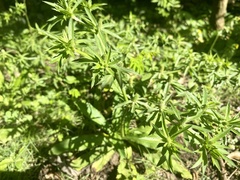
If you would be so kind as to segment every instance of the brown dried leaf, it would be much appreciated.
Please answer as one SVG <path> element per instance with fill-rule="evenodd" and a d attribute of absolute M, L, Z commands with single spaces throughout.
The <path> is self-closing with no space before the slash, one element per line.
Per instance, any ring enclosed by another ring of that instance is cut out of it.
<path fill-rule="evenodd" d="M 235 152 L 230 153 L 227 157 L 231 159 L 238 160 L 240 160 L 240 152 L 239 151 L 235 151 Z"/>

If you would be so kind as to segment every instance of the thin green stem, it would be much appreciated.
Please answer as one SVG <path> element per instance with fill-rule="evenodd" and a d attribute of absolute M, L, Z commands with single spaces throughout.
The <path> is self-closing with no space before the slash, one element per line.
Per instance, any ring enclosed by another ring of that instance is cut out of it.
<path fill-rule="evenodd" d="M 214 47 L 218 39 L 219 35 L 219 31 L 217 31 L 217 34 L 209 50 L 210 54 L 212 51 L 212 50 Z"/>
<path fill-rule="evenodd" d="M 27 13 L 27 7 L 26 0 L 22 1 L 24 2 L 25 8 L 25 16 L 29 30 L 31 31 L 32 29 L 32 27 L 29 20 Z"/>

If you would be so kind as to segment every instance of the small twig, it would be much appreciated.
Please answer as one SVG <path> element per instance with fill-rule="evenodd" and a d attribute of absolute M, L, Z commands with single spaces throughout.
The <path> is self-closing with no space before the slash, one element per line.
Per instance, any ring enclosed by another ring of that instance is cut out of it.
<path fill-rule="evenodd" d="M 199 171 L 193 171 L 192 176 L 193 176 L 193 180 L 198 180 L 199 179 L 198 172 Z"/>
<path fill-rule="evenodd" d="M 233 172 L 232 174 L 231 172 L 231 174 L 228 178 L 227 180 L 231 180 L 229 179 L 235 174 L 238 169 L 237 167 Z"/>
<path fill-rule="evenodd" d="M 227 172 L 225 166 L 225 164 L 221 158 L 219 161 L 220 162 L 221 170 L 221 179 L 224 180 L 228 180 L 227 176 Z"/>

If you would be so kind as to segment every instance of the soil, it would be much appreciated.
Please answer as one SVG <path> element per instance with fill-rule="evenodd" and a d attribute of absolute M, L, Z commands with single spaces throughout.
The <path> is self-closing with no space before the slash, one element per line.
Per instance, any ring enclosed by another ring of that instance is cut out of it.
<path fill-rule="evenodd" d="M 58 157 L 53 164 L 49 162 L 42 166 L 39 173 L 38 180 L 63 180 L 67 179 L 78 180 L 112 180 L 116 179 L 117 171 L 117 167 L 119 163 L 119 154 L 115 153 L 109 163 L 104 167 L 102 171 L 97 172 L 90 166 L 86 167 L 80 171 L 76 171 L 66 164 L 62 163 L 63 161 Z M 191 169 L 191 167 L 196 161 L 199 158 L 189 153 L 182 153 L 181 156 L 182 161 L 192 174 L 193 180 L 198 180 L 202 179 L 213 180 L 240 180 L 240 172 L 237 167 L 231 168 L 226 165 L 222 160 L 221 165 L 222 172 L 218 172 L 217 168 L 210 163 L 206 170 L 206 173 L 203 175 L 199 169 L 195 168 L 196 169 Z M 150 177 L 145 176 L 147 179 L 158 180 L 179 180 L 183 179 L 183 178 L 170 172 L 163 169 L 156 170 L 156 174 Z M 146 170 L 144 164 L 135 163 L 136 168 L 140 174 L 144 174 L 145 170 Z M 133 160 L 141 157 L 138 153 L 134 153 Z"/>

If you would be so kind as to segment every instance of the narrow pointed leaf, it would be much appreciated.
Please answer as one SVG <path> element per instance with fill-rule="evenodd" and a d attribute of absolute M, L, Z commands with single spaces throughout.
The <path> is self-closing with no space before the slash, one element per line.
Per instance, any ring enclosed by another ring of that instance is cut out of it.
<path fill-rule="evenodd" d="M 147 148 L 156 149 L 159 143 L 163 141 L 161 141 L 161 137 L 160 139 L 157 135 L 151 135 L 149 136 L 140 137 L 132 136 L 128 136 L 124 137 L 124 139 L 130 141 L 141 145 L 146 147 Z"/>
<path fill-rule="evenodd" d="M 173 159 L 172 162 L 173 160 L 173 169 L 174 173 L 178 173 L 182 175 L 180 176 L 185 179 L 192 179 L 192 175 L 189 171 L 183 164 L 178 161 Z"/>
<path fill-rule="evenodd" d="M 232 128 L 231 126 L 230 128 L 229 128 L 222 132 L 213 137 L 210 141 L 210 142 L 215 143 L 222 138 L 227 134 L 229 133 Z"/>
<path fill-rule="evenodd" d="M 202 162 L 202 157 L 200 157 L 196 163 L 190 168 L 193 169 L 199 166 Z"/>
<path fill-rule="evenodd" d="M 114 150 L 110 150 L 110 151 L 103 155 L 97 160 L 92 164 L 92 168 L 97 172 L 101 171 L 105 165 L 109 162 L 115 152 Z"/>
<path fill-rule="evenodd" d="M 192 125 L 188 125 L 184 127 L 181 129 L 177 131 L 179 132 L 177 132 L 170 136 L 173 138 L 175 138 L 175 137 L 189 129 L 191 126 Z"/>

